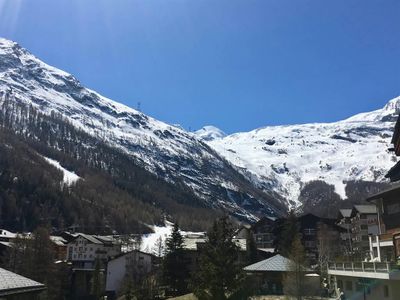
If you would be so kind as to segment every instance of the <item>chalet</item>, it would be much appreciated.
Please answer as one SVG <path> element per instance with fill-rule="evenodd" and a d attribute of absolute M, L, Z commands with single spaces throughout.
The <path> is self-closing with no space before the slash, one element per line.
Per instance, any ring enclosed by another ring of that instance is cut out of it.
<path fill-rule="evenodd" d="M 336 225 L 342 228 L 343 228 L 343 230 L 340 234 L 340 236 L 342 244 L 342 248 L 344 251 L 344 255 L 349 256 L 353 253 L 352 239 L 351 228 L 351 217 L 352 209 L 340 209 L 336 220 Z"/>
<path fill-rule="evenodd" d="M 266 250 L 272 252 L 274 251 L 274 247 L 275 237 L 276 239 L 274 228 L 275 230 L 275 218 L 267 217 L 262 217 L 258 222 L 251 226 L 251 229 L 257 248 Z"/>
<path fill-rule="evenodd" d="M 378 217 L 377 210 L 375 205 L 354 205 L 351 215 L 351 230 L 352 238 L 353 252 L 358 255 L 360 259 L 364 259 L 369 257 L 370 253 L 369 240 L 369 235 L 377 235 L 379 232 L 378 221 Z"/>
<path fill-rule="evenodd" d="M 12 300 L 16 299 L 21 300 L 31 300 L 40 299 L 40 293 L 46 289 L 45 285 L 42 284 L 22 276 L 7 270 L 0 268 L 0 299 L 7 299 Z"/>
<path fill-rule="evenodd" d="M 108 299 L 112 299 L 120 290 L 123 283 L 124 279 L 129 278 L 133 279 L 142 278 L 149 274 L 153 271 L 154 260 L 154 256 L 150 254 L 142 252 L 138 250 L 134 250 L 127 253 L 122 253 L 119 255 L 108 261 L 107 265 L 106 282 L 106 292 L 108 296 Z"/>
<path fill-rule="evenodd" d="M 294 262 L 287 258 L 279 254 L 275 254 L 275 255 L 269 258 L 256 263 L 250 265 L 243 268 L 244 272 L 249 276 L 251 276 L 254 287 L 251 287 L 260 294 L 271 295 L 283 295 L 283 281 L 288 272 L 293 272 Z M 306 284 L 309 286 L 315 286 L 319 287 L 319 276 L 308 276 Z M 311 273 L 311 270 L 305 267 L 303 267 L 305 273 Z M 310 281 L 315 281 L 314 284 L 310 284 Z"/>
<path fill-rule="evenodd" d="M 343 232 L 343 229 L 335 225 L 335 220 L 333 219 L 322 218 L 309 213 L 299 217 L 298 219 L 302 242 L 305 250 L 307 260 L 309 261 L 310 265 L 316 265 L 318 261 L 318 231 L 322 228 L 324 228 L 325 233 L 330 239 L 335 240 L 335 239 L 340 240 L 340 233 Z"/>

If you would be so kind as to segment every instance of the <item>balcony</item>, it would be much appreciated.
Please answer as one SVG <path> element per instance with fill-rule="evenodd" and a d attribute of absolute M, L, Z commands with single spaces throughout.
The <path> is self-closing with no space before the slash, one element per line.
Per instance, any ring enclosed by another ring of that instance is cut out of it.
<path fill-rule="evenodd" d="M 400 267 L 394 263 L 388 262 L 347 262 L 343 263 L 328 263 L 328 273 L 331 275 L 335 275 L 355 277 L 367 278 L 400 280 Z"/>

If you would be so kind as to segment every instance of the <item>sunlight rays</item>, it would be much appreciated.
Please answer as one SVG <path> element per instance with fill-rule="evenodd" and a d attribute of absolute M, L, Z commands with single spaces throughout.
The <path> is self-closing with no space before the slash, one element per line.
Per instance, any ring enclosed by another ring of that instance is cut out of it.
<path fill-rule="evenodd" d="M 21 5 L 22 0 L 0 0 L 0 28 L 3 31 L 12 33 L 16 30 L 16 26 L 18 21 Z"/>

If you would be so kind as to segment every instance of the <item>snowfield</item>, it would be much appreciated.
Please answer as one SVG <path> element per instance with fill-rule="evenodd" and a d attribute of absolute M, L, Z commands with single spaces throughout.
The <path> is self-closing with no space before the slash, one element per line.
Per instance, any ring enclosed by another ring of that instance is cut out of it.
<path fill-rule="evenodd" d="M 63 181 L 62 183 L 68 185 L 66 186 L 70 186 L 82 178 L 73 172 L 69 171 L 63 167 L 61 165 L 58 161 L 51 159 L 47 157 L 43 157 L 47 162 L 63 172 Z"/>
<path fill-rule="evenodd" d="M 339 122 L 265 127 L 248 132 L 232 134 L 228 136 L 207 141 L 208 144 L 245 174 L 257 181 L 260 187 L 264 189 L 272 189 L 292 202 L 296 203 L 302 187 L 305 183 L 315 180 L 321 180 L 333 185 L 337 194 L 342 198 L 346 198 L 345 187 L 347 181 L 354 180 L 377 181 L 385 181 L 384 176 L 397 160 L 393 153 L 388 151 L 394 126 L 394 122 L 400 109 L 400 96 L 389 101 L 386 106 L 375 111 L 360 114 Z"/>

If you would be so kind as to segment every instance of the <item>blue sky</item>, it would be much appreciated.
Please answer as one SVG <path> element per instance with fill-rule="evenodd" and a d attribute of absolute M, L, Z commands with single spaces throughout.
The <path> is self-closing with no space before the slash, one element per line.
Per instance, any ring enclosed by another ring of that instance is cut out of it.
<path fill-rule="evenodd" d="M 106 96 L 135 108 L 140 101 L 143 112 L 164 121 L 196 129 L 211 123 L 229 133 L 248 130 L 267 125 L 336 121 L 360 112 L 381 108 L 390 98 L 400 95 L 400 1 L 352 0 L 172 0 L 0 0 L 0 36 L 14 40 L 46 62 L 74 74 L 82 83 Z"/>

